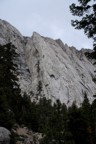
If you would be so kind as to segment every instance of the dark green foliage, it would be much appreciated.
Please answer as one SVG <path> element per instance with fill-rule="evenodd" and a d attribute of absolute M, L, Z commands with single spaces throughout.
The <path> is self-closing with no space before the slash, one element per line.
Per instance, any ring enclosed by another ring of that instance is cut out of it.
<path fill-rule="evenodd" d="M 69 116 L 69 124 L 68 122 L 69 131 L 72 133 L 73 139 L 75 142 L 75 143 L 82 144 L 86 144 L 90 143 L 89 140 L 89 138 L 87 130 L 87 123 L 86 125 L 87 121 L 86 122 L 85 118 L 80 108 L 77 108 L 75 104 L 73 104 L 71 108 L 69 108 L 68 116 L 69 114 L 68 118 Z"/>
<path fill-rule="evenodd" d="M 94 100 L 91 106 L 91 124 L 92 130 L 91 131 L 93 138 L 94 143 L 96 143 L 96 100 Z"/>
<path fill-rule="evenodd" d="M 91 104 L 90 104 L 86 94 L 85 92 L 84 96 L 84 100 L 81 106 L 81 107 L 78 108 L 74 102 L 72 106 L 68 108 L 58 100 L 57 99 L 56 103 L 52 104 L 51 100 L 47 100 L 45 97 L 40 99 L 38 103 L 34 102 L 31 102 L 30 97 L 26 94 L 25 93 L 22 97 L 21 95 L 20 88 L 19 88 L 17 75 L 18 75 L 17 69 L 17 65 L 13 63 L 15 62 L 15 60 L 18 56 L 15 51 L 15 47 L 11 44 L 9 42 L 9 44 L 2 46 L 0 46 L 0 126 L 3 126 L 9 129 L 11 129 L 15 123 L 22 125 L 22 124 L 33 130 L 34 132 L 38 132 L 42 133 L 44 137 L 41 141 L 41 144 L 95 144 L 96 142 L 96 100 Z M 16 138 L 16 136 L 12 132 L 11 139 L 11 144 L 15 144 Z M 40 87 L 38 87 L 38 91 L 42 90 L 42 85 L 40 81 L 39 83 Z M 40 93 L 37 94 L 40 95 Z"/>
<path fill-rule="evenodd" d="M 41 113 L 38 113 L 39 117 L 39 132 L 42 132 L 44 135 L 44 137 L 42 141 L 41 142 L 42 144 L 51 143 L 70 144 L 91 144 L 95 143 L 96 138 L 95 140 L 96 129 L 95 124 L 96 126 L 96 120 L 94 114 L 95 109 L 95 105 L 93 109 L 94 101 L 91 106 L 87 97 L 86 93 L 85 92 L 84 98 L 84 102 L 83 102 L 81 107 L 79 109 L 73 102 L 73 105 L 67 109 L 65 105 L 60 103 L 59 99 L 53 106 L 49 103 L 48 105 L 48 100 L 44 99 L 39 100 L 42 101 L 36 105 L 40 108 L 37 110 Z"/>
<path fill-rule="evenodd" d="M 15 52 L 16 50 L 16 48 L 10 43 L 7 44 L 3 46 L 0 46 L 0 126 L 3 126 L 9 129 L 11 129 L 15 122 L 22 124 L 20 123 L 26 123 L 24 115 L 26 114 L 27 116 L 28 109 L 30 106 L 30 101 L 27 96 L 24 95 L 22 98 L 21 93 L 21 91 L 19 87 L 18 80 L 17 75 L 18 77 L 18 73 L 17 68 L 18 68 L 16 64 L 16 60 L 18 56 L 19 55 Z"/>
<path fill-rule="evenodd" d="M 88 52 L 85 53 L 86 57 L 88 57 L 90 59 L 96 59 L 96 50 L 90 53 Z M 95 61 L 93 64 L 94 66 L 96 63 Z M 95 72 L 95 71 L 94 70 L 94 72 Z"/>
<path fill-rule="evenodd" d="M 49 106 L 47 108 L 45 105 L 46 109 L 46 116 L 45 113 L 42 114 L 45 115 L 45 121 L 43 122 L 44 118 L 44 115 L 42 118 L 42 122 L 44 123 L 46 123 L 43 126 L 43 131 L 45 135 L 44 139 L 43 139 L 42 143 L 64 143 L 65 137 L 65 124 L 67 117 L 66 119 L 67 110 L 66 106 L 64 104 L 62 105 L 58 99 L 57 102 L 52 106 L 49 102 Z"/>
<path fill-rule="evenodd" d="M 94 45 L 94 49 L 96 49 L 96 0 L 78 0 L 78 5 L 74 4 L 74 3 L 70 6 L 70 10 L 72 14 L 73 15 L 78 17 L 76 18 L 80 17 L 79 19 L 73 20 L 72 21 L 72 26 L 73 26 L 77 29 L 83 29 L 85 34 L 90 38 L 93 38 L 94 42 L 93 47 Z"/>
<path fill-rule="evenodd" d="M 16 140 L 17 136 L 13 131 L 11 131 L 10 140 L 10 144 L 16 144 Z"/>
<path fill-rule="evenodd" d="M 41 95 L 42 87 L 42 82 L 40 80 L 38 83 L 38 87 L 37 88 L 38 94 L 36 94 L 40 96 Z"/>
<path fill-rule="evenodd" d="M 16 57 L 17 56 L 14 49 L 14 46 L 11 45 L 11 43 L 8 44 L 3 46 L 0 46 L 0 125 L 3 126 L 4 126 L 10 129 L 14 123 L 15 122 L 15 118 L 13 109 L 12 109 L 11 105 L 13 105 L 13 101 L 12 100 L 13 96 L 18 95 L 20 91 L 18 88 L 17 79 L 18 78 L 14 75 L 16 74 L 15 68 L 16 70 L 16 66 L 13 62 L 13 61 Z"/>

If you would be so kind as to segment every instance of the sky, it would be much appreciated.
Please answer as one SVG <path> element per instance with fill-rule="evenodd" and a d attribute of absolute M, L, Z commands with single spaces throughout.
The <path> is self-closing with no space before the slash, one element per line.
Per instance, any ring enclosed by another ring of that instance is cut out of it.
<path fill-rule="evenodd" d="M 74 19 L 75 19 L 70 12 L 69 5 L 72 3 L 78 1 L 76 0 L 0 0 L 0 19 L 8 21 L 11 24 L 19 30 L 23 36 L 32 36 L 33 32 L 36 32 L 43 36 L 48 37 L 55 39 L 56 39 L 60 38 L 63 42 L 65 44 L 66 42 L 69 46 L 73 46 L 77 48 L 78 49 L 84 48 L 88 48 L 92 49 L 92 40 L 87 38 L 87 37 L 83 32 L 83 30 L 79 30 L 73 29 L 75 28 L 71 26 L 71 20 Z"/>

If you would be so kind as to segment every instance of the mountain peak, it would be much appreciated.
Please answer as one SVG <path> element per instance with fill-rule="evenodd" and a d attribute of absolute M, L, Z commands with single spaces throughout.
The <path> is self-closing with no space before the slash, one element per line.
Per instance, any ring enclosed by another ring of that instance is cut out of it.
<path fill-rule="evenodd" d="M 5 21 L 0 20 L 0 44 L 3 45 L 10 42 L 15 45 L 17 49 L 15 50 L 18 52 L 19 56 L 16 62 L 18 65 L 18 69 L 19 75 L 18 75 L 20 86 L 23 92 L 31 93 L 31 99 L 37 99 L 44 96 L 48 98 L 52 99 L 53 103 L 56 99 L 59 99 L 63 104 L 63 102 L 67 104 L 67 105 L 71 105 L 73 101 L 76 101 L 79 106 L 81 102 L 82 102 L 84 97 L 84 93 L 86 92 L 90 101 L 90 103 L 93 99 L 92 95 L 93 96 L 96 92 L 96 85 L 94 81 L 93 80 L 95 76 L 95 65 L 92 64 L 92 61 L 87 58 L 84 53 L 90 51 L 88 50 L 83 50 L 83 49 L 80 51 L 73 47 L 69 47 L 67 44 L 63 44 L 63 43 L 60 39 L 54 40 L 50 38 L 47 38 L 42 36 L 36 32 L 34 32 L 31 38 L 29 37 L 26 38 L 22 36 L 20 32 L 15 28 L 7 22 Z"/>

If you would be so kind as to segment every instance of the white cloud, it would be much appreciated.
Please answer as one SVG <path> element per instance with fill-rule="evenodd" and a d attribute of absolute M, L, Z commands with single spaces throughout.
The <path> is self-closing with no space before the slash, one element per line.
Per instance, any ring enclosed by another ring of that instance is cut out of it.
<path fill-rule="evenodd" d="M 88 39 L 87 38 L 80 29 L 79 31 L 78 31 L 74 29 L 71 25 L 71 19 L 73 18 L 69 10 L 69 4 L 73 3 L 71 2 L 76 2 L 76 0 L 71 1 L 71 0 L 66 1 L 64 0 L 13 0 L 7 1 L 9 0 L 2 0 L 4 1 L 0 1 L 0 18 L 8 21 L 18 29 L 20 30 L 22 34 L 27 36 L 31 36 L 33 31 L 35 31 L 41 34 L 42 35 L 54 38 L 61 38 L 64 43 L 66 43 L 71 46 L 72 45 L 78 48 L 79 49 L 83 47 L 92 47 L 92 41 Z"/>

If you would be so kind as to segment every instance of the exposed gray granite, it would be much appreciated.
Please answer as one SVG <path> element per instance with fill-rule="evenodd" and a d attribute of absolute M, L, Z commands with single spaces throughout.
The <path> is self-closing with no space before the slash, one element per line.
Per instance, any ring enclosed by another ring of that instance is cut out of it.
<path fill-rule="evenodd" d="M 90 50 L 85 50 L 83 49 L 80 51 L 73 47 L 69 47 L 67 44 L 63 44 L 63 43 L 60 39 L 56 40 L 49 38 L 42 37 L 42 36 L 35 32 L 32 37 L 23 37 L 18 30 L 8 23 L 8 22 L 0 20 L 0 43 L 1 45 L 5 44 L 9 42 L 12 42 L 17 48 L 16 50 L 19 55 L 18 59 L 15 61 L 18 65 L 18 69 L 19 75 L 18 75 L 20 86 L 22 90 L 22 92 L 32 93 L 32 100 L 37 98 L 39 97 L 46 96 L 47 98 L 51 98 L 53 102 L 57 99 L 59 99 L 63 104 L 63 102 L 67 104 L 68 105 L 72 104 L 73 101 L 76 101 L 78 105 L 83 101 L 84 93 L 86 92 L 90 101 L 90 103 L 93 99 L 93 94 L 96 93 L 96 85 L 93 81 L 92 78 L 96 77 L 94 72 L 96 68 L 92 63 L 92 61 L 87 58 L 84 53 L 85 51 L 89 51 Z"/>

